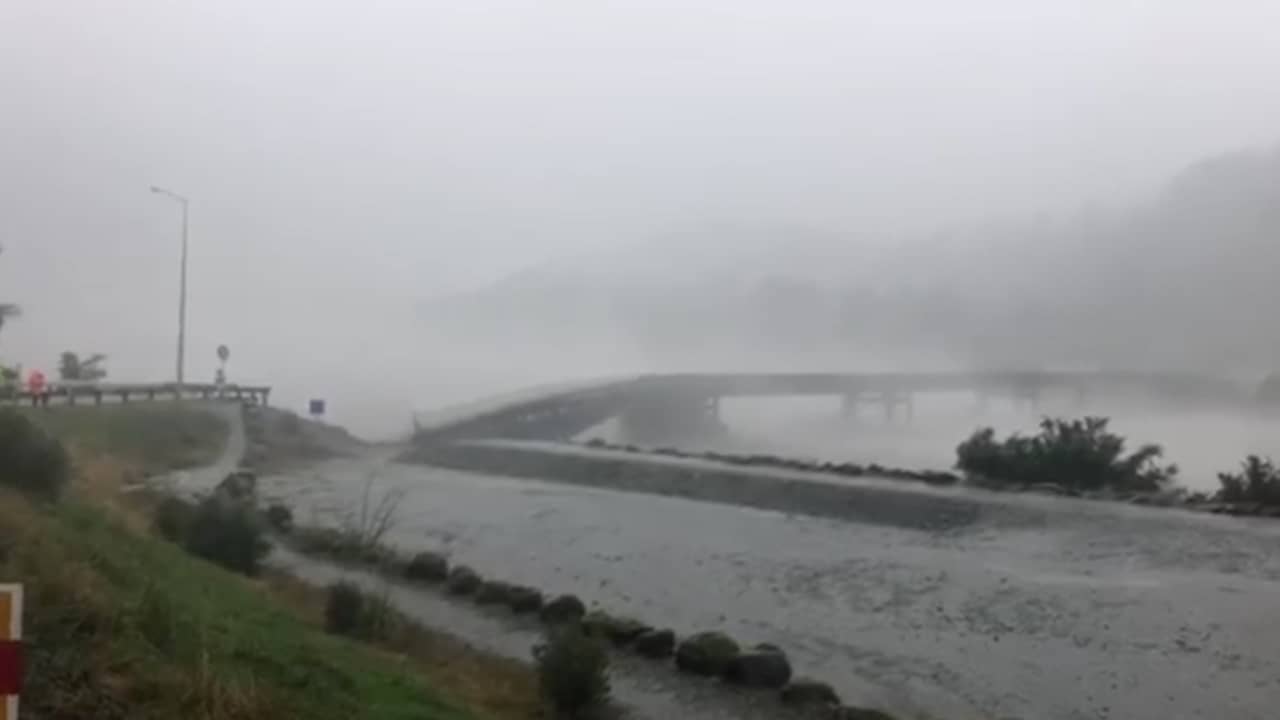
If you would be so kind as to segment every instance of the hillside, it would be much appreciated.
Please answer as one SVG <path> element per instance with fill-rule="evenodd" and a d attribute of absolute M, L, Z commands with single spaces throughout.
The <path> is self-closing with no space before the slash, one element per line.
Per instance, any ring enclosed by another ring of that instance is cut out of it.
<path fill-rule="evenodd" d="M 773 353 L 790 366 L 810 357 L 826 363 L 848 349 L 889 351 L 914 359 L 924 353 L 962 365 L 1058 365 L 1204 369 L 1224 366 L 1253 371 L 1280 366 L 1280 340 L 1266 328 L 1263 310 L 1280 303 L 1274 272 L 1280 259 L 1280 149 L 1212 157 L 1185 170 L 1143 204 L 957 230 L 925 238 L 870 238 L 798 227 L 716 226 L 673 233 L 648 245 L 533 268 L 490 287 L 426 304 L 421 315 L 431 331 L 462 342 L 553 343 L 568 350 L 601 345 L 689 357 L 714 349 L 727 357 Z"/>

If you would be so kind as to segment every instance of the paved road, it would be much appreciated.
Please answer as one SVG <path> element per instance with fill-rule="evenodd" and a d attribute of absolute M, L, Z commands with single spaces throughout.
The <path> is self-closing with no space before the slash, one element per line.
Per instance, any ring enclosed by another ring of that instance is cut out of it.
<path fill-rule="evenodd" d="M 178 471 L 171 475 L 170 481 L 174 490 L 182 494 L 189 495 L 210 492 L 229 474 L 238 468 L 245 454 L 247 443 L 242 413 L 241 404 L 237 402 L 210 402 L 207 409 L 212 413 L 221 417 L 227 422 L 229 429 L 228 439 L 219 458 L 214 464 L 201 468 Z"/>
<path fill-rule="evenodd" d="M 1280 690 L 1280 545 L 1280 525 L 1113 505 L 1061 503 L 1033 524 L 1015 518 L 937 532 L 831 521 L 666 498 L 371 462 L 338 460 L 304 476 L 266 479 L 264 491 L 289 498 L 301 516 L 349 503 L 372 472 L 378 489 L 401 488 L 408 493 L 393 541 L 408 548 L 442 549 L 487 574 L 558 591 L 574 591 L 616 610 L 688 631 L 721 627 L 750 642 L 772 641 L 788 649 L 802 671 L 832 681 L 853 702 L 885 707 L 905 716 L 1069 719 L 1272 718 Z"/>

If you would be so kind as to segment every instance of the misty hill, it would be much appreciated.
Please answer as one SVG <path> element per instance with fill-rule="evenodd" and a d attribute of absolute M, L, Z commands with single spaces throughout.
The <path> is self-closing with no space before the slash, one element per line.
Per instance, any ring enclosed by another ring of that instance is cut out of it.
<path fill-rule="evenodd" d="M 459 341 L 614 346 L 665 356 L 713 349 L 719 354 L 771 352 L 780 363 L 807 357 L 829 365 L 854 350 L 872 349 L 927 365 L 945 361 L 982 366 L 1065 366 L 1257 370 L 1280 367 L 1280 334 L 1269 314 L 1280 302 L 1280 150 L 1229 154 L 1187 168 L 1144 205 L 1120 211 L 1094 211 L 1065 218 L 1040 219 L 919 238 L 887 239 L 787 226 L 710 226 L 670 234 L 631 250 L 530 268 L 489 287 L 429 302 L 422 313 L 432 329 Z"/>

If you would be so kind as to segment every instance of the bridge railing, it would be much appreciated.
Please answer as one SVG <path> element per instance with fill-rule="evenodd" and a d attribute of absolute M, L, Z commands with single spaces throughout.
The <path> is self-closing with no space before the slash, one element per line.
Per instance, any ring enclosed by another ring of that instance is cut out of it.
<path fill-rule="evenodd" d="M 109 400 L 124 403 L 136 400 L 187 399 L 228 399 L 246 401 L 265 405 L 269 403 L 271 387 L 256 385 L 201 383 L 127 383 L 80 381 L 56 381 L 51 383 L 40 392 L 34 392 L 26 386 L 0 386 L 0 401 L 19 404 L 26 403 L 41 405 L 57 402 L 74 406 L 82 399 L 97 405 Z"/>

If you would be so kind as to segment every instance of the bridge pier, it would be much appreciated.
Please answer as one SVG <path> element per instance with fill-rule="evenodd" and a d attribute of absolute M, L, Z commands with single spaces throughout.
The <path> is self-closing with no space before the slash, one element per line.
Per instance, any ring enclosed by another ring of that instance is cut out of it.
<path fill-rule="evenodd" d="M 716 396 L 691 397 L 663 394 L 655 397 L 633 398 L 624 406 L 619 417 L 621 433 L 624 441 L 644 445 L 688 445 L 703 439 L 722 435 L 725 429 L 720 417 L 720 398 Z"/>
<path fill-rule="evenodd" d="M 913 396 L 911 392 L 885 391 L 883 395 L 883 400 L 886 423 L 891 424 L 896 422 L 901 408 L 903 420 L 910 424 L 914 418 L 914 409 Z"/>
<path fill-rule="evenodd" d="M 885 421 L 890 424 L 897 421 L 900 412 L 905 421 L 909 423 L 914 421 L 914 393 L 908 391 L 884 390 L 882 391 L 848 392 L 841 395 L 841 418 L 846 421 L 857 420 L 859 403 L 863 402 L 878 403 L 882 405 Z"/>

